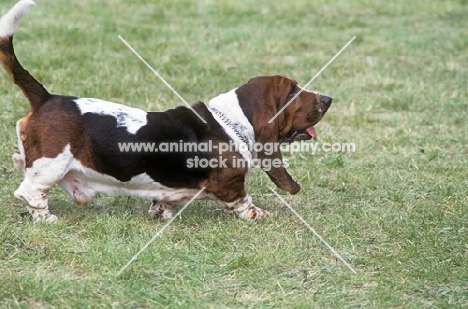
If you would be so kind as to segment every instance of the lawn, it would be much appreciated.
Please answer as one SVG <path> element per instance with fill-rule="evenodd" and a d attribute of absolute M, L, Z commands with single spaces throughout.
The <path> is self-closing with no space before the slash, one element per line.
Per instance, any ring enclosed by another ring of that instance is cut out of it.
<path fill-rule="evenodd" d="M 59 188 L 50 192 L 51 211 L 60 218 L 57 224 L 33 224 L 23 204 L 12 195 L 23 179 L 10 160 L 16 146 L 15 122 L 29 111 L 29 104 L 5 73 L 0 73 L 0 134 L 3 146 L 0 150 L 0 308 L 468 308 L 468 90 L 468 52 L 467 1 L 417 1 L 324 0 L 246 1 L 94 0 L 40 1 L 22 21 L 14 39 L 19 60 L 50 92 L 103 99 L 157 112 L 183 104 L 117 37 L 121 35 L 189 102 L 204 101 L 241 85 L 253 76 L 284 74 L 305 85 L 354 35 L 357 39 L 308 87 L 335 98 L 325 118 L 316 127 L 321 143 L 355 143 L 356 151 L 286 154 L 293 177 L 301 184 L 301 192 L 294 196 L 281 192 L 283 198 L 358 272 L 354 274 L 268 189 L 274 185 L 265 174 L 256 168 L 247 187 L 256 204 L 271 211 L 272 216 L 260 222 L 246 222 L 222 213 L 215 202 L 194 202 L 120 275 L 116 274 L 166 223 L 150 220 L 146 215 L 150 202 L 141 198 L 98 196 L 86 210 L 75 205 Z M 1 0 L 0 9 L 2 15 L 14 4 L 14 0 Z"/>

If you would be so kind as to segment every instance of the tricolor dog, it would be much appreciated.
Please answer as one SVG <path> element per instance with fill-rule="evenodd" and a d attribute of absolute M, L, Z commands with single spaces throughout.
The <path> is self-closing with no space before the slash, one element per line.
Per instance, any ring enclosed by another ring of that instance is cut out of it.
<path fill-rule="evenodd" d="M 246 84 L 213 98 L 207 106 L 201 102 L 195 103 L 192 108 L 180 107 L 163 112 L 149 112 L 102 100 L 51 94 L 17 61 L 13 46 L 13 36 L 20 20 L 34 3 L 30 0 L 21 0 L 0 21 L 0 60 L 5 70 L 29 101 L 31 111 L 16 123 L 19 153 L 13 154 L 14 165 L 23 173 L 24 179 L 13 195 L 27 203 L 27 208 L 34 221 L 56 221 L 57 217 L 49 212 L 48 191 L 57 184 L 79 205 L 86 206 L 97 192 L 113 195 L 118 194 L 145 197 L 152 200 L 149 212 L 153 217 L 166 219 L 172 216 L 172 205 L 187 201 L 205 188 L 197 198 L 219 200 L 227 212 L 232 213 L 243 219 L 253 220 L 265 217 L 269 212 L 253 205 L 251 197 L 245 192 L 245 184 L 250 168 L 233 164 L 232 158 L 267 160 L 282 160 L 281 151 L 265 152 L 241 151 L 240 148 L 222 152 L 216 150 L 220 144 L 262 143 L 281 143 L 316 138 L 314 126 L 321 120 L 332 102 L 332 98 L 302 88 L 292 79 L 281 76 L 263 76 L 250 79 Z M 171 143 L 212 143 L 213 149 L 207 150 L 193 149 L 187 152 L 125 152 L 118 147 L 123 143 L 151 143 L 157 145 Z M 283 165 L 264 169 L 272 181 L 280 188 L 295 194 L 300 190 L 300 186 L 290 176 Z M 223 159 L 223 166 L 193 167 L 186 163 L 195 158 L 207 159 L 218 158 Z M 269 124 L 269 120 L 284 108 L 282 112 Z M 290 105 L 286 104 L 297 95 Z"/>

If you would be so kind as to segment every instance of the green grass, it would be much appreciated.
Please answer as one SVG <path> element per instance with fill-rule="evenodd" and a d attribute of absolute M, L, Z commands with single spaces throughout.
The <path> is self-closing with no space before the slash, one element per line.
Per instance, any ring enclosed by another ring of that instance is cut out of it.
<path fill-rule="evenodd" d="M 40 0 L 20 25 L 14 43 L 22 64 L 52 92 L 105 99 L 156 112 L 182 104 L 117 38 L 121 34 L 188 102 L 203 101 L 240 85 L 255 75 L 286 74 L 305 84 L 352 36 L 358 36 L 351 46 L 315 80 L 311 87 L 334 98 L 334 104 L 316 130 L 322 142 L 355 142 L 356 153 L 328 153 L 287 155 L 291 165 L 290 172 L 303 188 L 297 196 L 283 196 L 359 273 L 354 275 L 267 189 L 273 185 L 265 174 L 256 169 L 247 188 L 257 204 L 273 212 L 271 219 L 250 223 L 222 214 L 217 203 L 195 202 L 120 277 L 115 274 L 164 224 L 145 217 L 149 201 L 135 198 L 98 196 L 88 210 L 79 208 L 57 188 L 50 193 L 51 210 L 60 218 L 57 225 L 32 224 L 23 204 L 12 196 L 22 179 L 9 159 L 16 146 L 15 122 L 29 110 L 26 100 L 4 73 L 0 74 L 0 135 L 4 146 L 0 151 L 0 308 L 395 308 L 459 308 L 468 307 L 468 157 L 468 91 L 467 1 L 343 1 L 241 1 L 222 3 L 214 1 L 74 0 L 61 3 Z M 3 0 L 0 7 L 3 13 L 15 2 Z"/>

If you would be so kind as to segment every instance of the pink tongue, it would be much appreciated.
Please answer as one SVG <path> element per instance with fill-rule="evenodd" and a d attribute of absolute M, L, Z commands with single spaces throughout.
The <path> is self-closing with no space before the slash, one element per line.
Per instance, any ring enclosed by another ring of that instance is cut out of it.
<path fill-rule="evenodd" d="M 308 128 L 307 127 L 306 132 L 315 140 L 317 140 L 317 137 L 316 132 L 313 126 Z"/>

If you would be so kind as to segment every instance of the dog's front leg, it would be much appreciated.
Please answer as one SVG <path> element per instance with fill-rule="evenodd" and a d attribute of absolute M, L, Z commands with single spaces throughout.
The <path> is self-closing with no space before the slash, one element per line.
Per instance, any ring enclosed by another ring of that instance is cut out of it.
<path fill-rule="evenodd" d="M 246 175 L 248 171 L 247 168 L 235 168 L 230 167 L 221 169 L 214 170 L 208 179 L 199 185 L 205 187 L 207 194 L 212 195 L 222 203 L 226 213 L 234 213 L 239 218 L 247 220 L 257 220 L 266 217 L 269 213 L 269 212 L 258 207 L 253 204 L 251 196 L 248 195 L 245 190 Z M 227 155 L 228 162 L 233 159 Z"/>
<path fill-rule="evenodd" d="M 238 217 L 242 219 L 249 220 L 257 220 L 265 217 L 269 215 L 269 212 L 256 206 L 252 203 L 252 199 L 249 195 L 245 195 L 245 196 L 238 199 L 232 202 L 222 202 L 224 206 L 227 213 L 234 213 Z"/>

